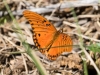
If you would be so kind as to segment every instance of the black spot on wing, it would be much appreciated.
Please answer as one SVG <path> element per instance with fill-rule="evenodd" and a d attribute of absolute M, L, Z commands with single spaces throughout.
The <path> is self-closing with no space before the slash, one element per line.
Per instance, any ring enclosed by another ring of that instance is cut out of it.
<path fill-rule="evenodd" d="M 39 38 L 41 35 L 42 34 L 38 34 Z"/>
<path fill-rule="evenodd" d="M 52 55 L 48 54 L 48 58 L 51 60 L 55 60 L 59 55 L 60 54 Z"/>
<path fill-rule="evenodd" d="M 40 48 L 40 44 L 39 44 L 37 39 L 33 39 L 36 47 L 39 49 Z"/>
<path fill-rule="evenodd" d="M 65 35 L 63 35 L 62 39 L 65 40 L 67 40 L 68 36 L 67 34 Z"/>
<path fill-rule="evenodd" d="M 31 23 L 31 25 L 34 25 L 34 23 Z"/>
<path fill-rule="evenodd" d="M 29 20 L 29 22 L 32 22 L 32 20 Z"/>
<path fill-rule="evenodd" d="M 46 26 L 51 26 L 51 24 L 46 24 Z"/>
<path fill-rule="evenodd" d="M 29 24 L 29 21 L 27 21 L 26 24 Z"/>
<path fill-rule="evenodd" d="M 36 34 L 33 34 L 33 39 L 36 39 Z"/>
<path fill-rule="evenodd" d="M 43 20 L 42 23 L 45 23 L 46 21 L 47 20 Z"/>

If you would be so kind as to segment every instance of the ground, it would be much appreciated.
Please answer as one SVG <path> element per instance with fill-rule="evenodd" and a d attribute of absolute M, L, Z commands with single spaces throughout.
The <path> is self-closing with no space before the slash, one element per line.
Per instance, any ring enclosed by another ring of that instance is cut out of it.
<path fill-rule="evenodd" d="M 73 9 L 68 7 L 62 8 L 61 7 L 66 1 L 65 2 L 62 0 L 53 0 L 55 1 L 49 0 L 32 0 L 34 1 L 29 0 L 25 0 L 21 1 L 17 0 L 18 1 L 13 0 L 11 1 L 7 0 L 7 4 L 10 9 L 11 13 L 14 17 L 15 21 L 12 21 L 12 19 L 6 9 L 4 2 L 1 1 L 2 7 L 0 7 L 1 12 L 3 12 L 0 15 L 1 19 L 0 17 L 0 75 L 41 75 L 33 59 L 34 63 L 32 61 L 30 57 L 26 51 L 25 53 L 25 49 L 23 45 L 23 39 L 25 39 L 25 41 L 29 46 L 32 50 L 34 50 L 36 54 L 41 62 L 43 66 L 50 75 L 85 75 L 84 72 L 85 72 L 84 67 L 84 62 L 86 63 L 88 72 L 89 75 L 93 74 L 96 75 L 97 71 L 94 67 L 91 61 L 88 57 L 92 57 L 91 58 L 94 62 L 94 64 L 98 66 L 99 69 L 100 67 L 100 62 L 99 64 L 100 59 L 99 46 L 97 43 L 99 44 L 100 40 L 100 33 L 99 35 L 100 29 L 100 19 L 99 21 L 100 15 L 100 7 L 98 4 L 98 2 L 94 7 L 90 0 L 90 4 L 84 4 L 77 7 L 76 4 L 73 8 Z M 35 44 L 34 43 L 32 35 L 33 35 L 32 29 L 30 24 L 28 23 L 27 19 L 23 16 L 22 11 L 25 10 L 25 9 L 34 11 L 38 13 L 49 20 L 55 27 L 56 29 L 61 31 L 61 32 L 65 33 L 70 36 L 73 41 L 73 50 L 70 52 L 66 52 L 61 54 L 55 61 L 51 61 L 42 54 L 39 50 L 35 50 L 36 48 Z M 89 55 L 87 56 L 82 49 L 83 46 L 85 50 Z M 94 43 L 95 45 L 96 43 L 96 48 L 91 48 L 91 44 L 93 46 Z M 58 5 L 56 4 L 60 4 L 62 5 L 56 8 L 54 6 Z M 74 4 L 74 1 L 79 1 L 77 0 L 68 0 L 73 2 Z M 19 37 L 20 35 L 22 38 L 22 41 Z M 83 42 L 81 42 L 80 38 L 82 38 Z M 50 5 L 53 8 L 51 9 L 50 10 Z M 46 7 L 49 7 L 49 9 L 46 9 Z M 17 26 L 17 25 L 20 27 L 19 29 Z M 81 46 L 80 48 L 80 45 L 81 43 L 82 48 Z M 87 47 L 90 46 L 90 48 Z"/>

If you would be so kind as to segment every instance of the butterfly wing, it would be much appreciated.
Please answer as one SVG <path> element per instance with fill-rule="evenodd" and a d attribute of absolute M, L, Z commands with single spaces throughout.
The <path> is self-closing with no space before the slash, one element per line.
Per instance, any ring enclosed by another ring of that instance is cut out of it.
<path fill-rule="evenodd" d="M 61 53 L 66 52 L 70 52 L 72 49 L 72 44 L 73 44 L 72 40 L 67 34 L 61 33 L 60 33 L 58 37 L 57 36 L 57 40 L 56 38 L 51 47 L 47 52 L 46 56 L 51 60 L 56 60 L 56 59 Z"/>
<path fill-rule="evenodd" d="M 39 50 L 46 55 L 50 60 L 55 60 L 61 53 L 66 52 L 70 52 L 72 50 L 72 46 L 70 46 L 68 46 L 73 44 L 71 43 L 73 43 L 71 39 L 67 34 L 61 33 L 57 34 L 57 36 L 57 38 L 56 35 L 54 35 L 58 32 L 54 26 L 46 19 L 38 14 L 37 13 L 26 10 L 23 12 L 23 14 L 28 20 L 32 27 L 33 33 L 33 38 L 35 45 L 39 48 L 49 48 L 45 50 Z M 67 46 L 69 47 L 60 47 L 62 46 Z M 57 48 L 52 48 L 52 47 L 56 47 Z M 54 39 L 55 37 L 56 37 L 56 39 Z"/>
<path fill-rule="evenodd" d="M 57 31 L 55 27 L 46 19 L 38 14 L 37 13 L 26 10 L 23 12 L 24 17 L 26 17 L 31 25 L 33 32 L 33 38 L 35 45 L 39 48 L 45 48 L 50 42 L 53 38 L 54 35 Z M 46 50 L 41 50 L 43 54 L 43 52 Z"/>

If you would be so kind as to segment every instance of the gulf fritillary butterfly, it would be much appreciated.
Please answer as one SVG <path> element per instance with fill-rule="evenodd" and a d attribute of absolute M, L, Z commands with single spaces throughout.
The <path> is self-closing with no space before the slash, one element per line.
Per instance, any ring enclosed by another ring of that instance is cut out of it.
<path fill-rule="evenodd" d="M 48 20 L 36 13 L 31 11 L 25 10 L 23 13 L 24 17 L 26 17 L 31 25 L 33 32 L 33 40 L 38 49 L 40 49 L 40 52 L 46 55 L 48 59 L 52 60 L 56 60 L 56 59 L 61 53 L 66 52 L 70 52 L 72 50 L 72 46 L 68 46 L 68 45 L 72 45 L 73 44 L 72 40 L 68 35 L 56 30 L 56 29 L 53 24 L 51 24 Z M 65 47 L 60 47 L 60 46 L 64 46 Z"/>

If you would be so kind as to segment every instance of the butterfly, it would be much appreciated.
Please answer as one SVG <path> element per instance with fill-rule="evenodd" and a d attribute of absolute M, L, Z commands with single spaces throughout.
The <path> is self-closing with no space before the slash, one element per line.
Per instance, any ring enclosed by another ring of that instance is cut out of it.
<path fill-rule="evenodd" d="M 35 45 L 39 50 L 39 51 L 45 55 L 49 60 L 56 60 L 59 55 L 61 55 L 61 53 L 66 52 L 71 52 L 73 43 L 72 39 L 66 34 L 62 33 L 63 32 L 57 31 L 57 30 L 54 26 L 54 25 L 50 23 L 47 19 L 40 15 L 34 12 L 27 10 L 23 11 L 23 13 L 24 17 L 28 20 L 32 28 L 33 34 L 33 40 L 35 44 Z"/>

